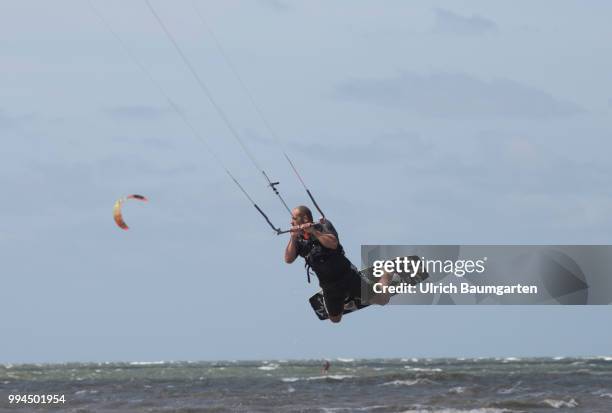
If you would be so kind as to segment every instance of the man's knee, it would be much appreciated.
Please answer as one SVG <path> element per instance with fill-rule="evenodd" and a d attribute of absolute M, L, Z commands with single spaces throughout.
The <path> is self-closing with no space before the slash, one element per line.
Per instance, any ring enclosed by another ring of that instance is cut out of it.
<path fill-rule="evenodd" d="M 329 318 L 332 323 L 339 323 L 341 321 L 342 315 L 343 314 L 338 314 L 340 315 L 330 315 Z"/>

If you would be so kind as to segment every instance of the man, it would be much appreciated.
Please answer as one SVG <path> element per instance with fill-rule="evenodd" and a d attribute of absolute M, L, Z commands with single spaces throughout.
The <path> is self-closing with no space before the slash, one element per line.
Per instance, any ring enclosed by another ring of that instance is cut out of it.
<path fill-rule="evenodd" d="M 291 237 L 285 251 L 285 263 L 293 263 L 298 255 L 306 260 L 307 272 L 311 267 L 319 279 L 319 284 L 322 289 L 326 308 L 330 319 L 334 323 L 341 322 L 345 300 L 349 298 L 361 301 L 362 291 L 371 288 L 362 279 L 357 269 L 346 257 L 339 241 L 337 233 L 330 221 L 324 219 L 318 224 L 314 224 L 311 210 L 305 206 L 298 206 L 291 211 L 292 218 L 291 225 L 297 229 L 291 232 Z M 386 305 L 390 298 L 390 294 L 376 294 L 369 297 L 368 304 Z M 391 281 L 391 274 L 384 274 L 379 281 L 384 285 L 389 285 Z"/>
<path fill-rule="evenodd" d="M 330 362 L 327 360 L 326 360 L 323 366 L 321 373 L 325 375 L 327 375 L 329 371 L 330 367 Z"/>

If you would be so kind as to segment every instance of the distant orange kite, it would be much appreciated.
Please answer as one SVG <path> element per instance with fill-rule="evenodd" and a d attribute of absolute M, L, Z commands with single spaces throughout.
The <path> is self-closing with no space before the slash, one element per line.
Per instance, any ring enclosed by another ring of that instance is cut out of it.
<path fill-rule="evenodd" d="M 113 210 L 113 216 L 116 223 L 119 227 L 125 230 L 129 229 L 128 225 L 124 221 L 122 215 L 122 211 L 121 211 L 123 203 L 129 199 L 134 199 L 146 202 L 149 200 L 144 196 L 136 194 L 132 194 L 125 197 L 119 199 L 115 202 Z"/>

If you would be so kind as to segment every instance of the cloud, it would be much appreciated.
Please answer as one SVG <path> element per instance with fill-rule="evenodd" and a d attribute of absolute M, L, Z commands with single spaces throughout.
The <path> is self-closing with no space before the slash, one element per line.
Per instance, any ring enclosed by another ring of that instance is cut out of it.
<path fill-rule="evenodd" d="M 171 111 L 170 108 L 144 105 L 123 105 L 121 106 L 117 106 L 104 109 L 104 112 L 108 115 L 114 118 L 133 119 L 152 119 L 159 118 L 166 115 Z"/>
<path fill-rule="evenodd" d="M 460 35 L 485 35 L 491 33 L 495 33 L 499 31 L 497 24 L 493 21 L 477 15 L 473 15 L 470 17 L 465 17 L 443 9 L 435 9 L 435 22 L 432 31 L 436 33 Z"/>
<path fill-rule="evenodd" d="M 336 96 L 342 99 L 375 104 L 380 106 L 405 109 L 416 115 L 444 118 L 483 118 L 498 117 L 521 118 L 550 118 L 567 117 L 585 112 L 578 104 L 556 98 L 541 90 L 507 79 L 482 80 L 466 74 L 456 73 L 439 73 L 429 74 L 403 73 L 396 77 L 373 79 L 353 79 L 336 86 Z"/>

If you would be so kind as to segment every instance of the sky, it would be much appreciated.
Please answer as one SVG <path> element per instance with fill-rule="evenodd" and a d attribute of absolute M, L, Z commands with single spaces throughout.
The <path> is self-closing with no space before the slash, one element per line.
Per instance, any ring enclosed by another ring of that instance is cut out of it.
<path fill-rule="evenodd" d="M 318 288 L 308 283 L 300 260 L 289 267 L 282 259 L 287 237 L 276 237 L 206 148 L 212 149 L 277 226 L 287 227 L 289 217 L 236 141 L 142 0 L 0 1 L 0 186 L 3 190 L 0 206 L 0 362 L 125 361 L 369 357 L 455 357 L 609 355 L 612 342 L 609 307 L 390 306 L 359 311 L 335 325 L 318 321 L 306 301 Z M 443 1 L 259 1 L 150 0 L 234 129 L 292 206 L 309 202 L 281 152 L 284 147 L 337 231 L 349 258 L 358 264 L 361 244 L 610 244 L 612 224 L 611 167 L 612 57 L 610 50 L 612 2 L 604 1 L 545 0 L 537 2 Z M 114 200 L 131 193 L 146 194 L 150 203 L 125 205 L 129 232 L 118 229 L 111 218 Z M 283 145 L 276 144 L 198 15 L 202 16 Z M 167 97 L 178 106 L 197 136 L 169 105 Z"/>

